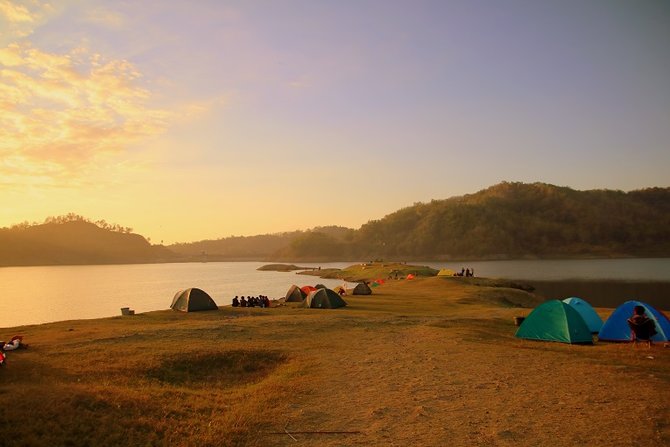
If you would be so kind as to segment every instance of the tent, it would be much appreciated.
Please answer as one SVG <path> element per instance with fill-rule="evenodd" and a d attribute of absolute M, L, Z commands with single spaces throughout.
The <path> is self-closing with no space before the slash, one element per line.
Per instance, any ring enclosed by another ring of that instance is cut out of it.
<path fill-rule="evenodd" d="M 346 293 L 346 289 L 342 286 L 337 286 L 331 290 L 336 291 L 339 295 L 341 291 L 342 291 Z"/>
<path fill-rule="evenodd" d="M 584 320 L 591 333 L 598 333 L 603 325 L 603 321 L 590 304 L 581 298 L 575 297 L 571 297 L 563 300 L 566 304 L 571 305 L 574 309 L 578 311 Z"/>
<path fill-rule="evenodd" d="M 353 295 L 371 295 L 372 291 L 370 287 L 364 282 L 356 285 L 353 291 Z"/>
<path fill-rule="evenodd" d="M 523 322 L 516 333 L 516 337 L 528 339 L 569 343 L 593 343 L 592 335 L 586 323 L 578 311 L 570 305 L 558 300 L 551 300 L 545 302 L 534 309 Z"/>
<path fill-rule="evenodd" d="M 600 340 L 613 341 L 630 341 L 631 332 L 626 320 L 633 315 L 633 310 L 635 306 L 643 306 L 648 317 L 655 321 L 657 334 L 652 337 L 652 341 L 668 341 L 670 336 L 670 322 L 667 316 L 647 303 L 633 300 L 627 301 L 616 308 L 603 325 L 598 335 Z"/>
<path fill-rule="evenodd" d="M 444 268 L 446 269 L 442 269 L 438 272 L 437 276 L 454 276 L 455 274 L 455 272 L 453 270 Z"/>
<path fill-rule="evenodd" d="M 342 307 L 348 304 L 341 298 L 339 294 L 330 289 L 324 288 L 326 289 L 319 289 L 312 292 L 307 296 L 303 303 L 303 307 L 318 308 L 327 308 L 329 309 Z"/>
<path fill-rule="evenodd" d="M 306 296 L 313 291 L 317 290 L 316 288 L 312 286 L 307 285 L 300 288 L 303 293 L 304 291 L 305 296 Z"/>
<path fill-rule="evenodd" d="M 411 280 L 415 278 L 415 275 L 411 273 L 409 274 L 408 274 L 406 278 L 407 280 Z"/>
<path fill-rule="evenodd" d="M 208 294 L 202 290 L 197 288 L 190 288 L 188 289 L 177 292 L 174 297 L 170 307 L 175 310 L 186 312 L 213 310 L 217 310 L 218 308 L 216 304 Z"/>
<path fill-rule="evenodd" d="M 317 289 L 326 289 L 327 287 L 325 285 L 321 284 L 316 284 L 315 287 Z"/>
<path fill-rule="evenodd" d="M 302 302 L 307 295 L 307 294 L 296 285 L 292 285 L 288 290 L 285 296 L 285 302 Z"/>

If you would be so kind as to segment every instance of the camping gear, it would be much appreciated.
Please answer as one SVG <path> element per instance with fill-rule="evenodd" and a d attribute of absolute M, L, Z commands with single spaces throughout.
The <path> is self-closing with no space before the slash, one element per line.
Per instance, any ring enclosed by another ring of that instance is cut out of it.
<path fill-rule="evenodd" d="M 450 269 L 448 269 L 444 268 L 446 269 L 442 269 L 438 272 L 437 276 L 455 276 L 456 272 Z"/>
<path fill-rule="evenodd" d="M 307 295 L 305 292 L 296 285 L 292 285 L 288 290 L 285 296 L 285 302 L 302 302 Z"/>
<path fill-rule="evenodd" d="M 411 274 L 408 274 L 406 278 L 407 280 L 411 280 L 415 278 L 415 275 L 410 273 Z"/>
<path fill-rule="evenodd" d="M 373 294 L 371 288 L 366 284 L 368 283 L 363 282 L 356 285 L 353 291 L 353 295 L 369 295 Z"/>
<path fill-rule="evenodd" d="M 330 289 L 324 288 L 326 289 L 320 289 L 313 291 L 307 296 L 303 302 L 303 307 L 318 308 L 326 308 L 331 309 L 346 306 L 347 304 L 338 293 Z"/>
<path fill-rule="evenodd" d="M 633 314 L 633 310 L 636 306 L 640 306 L 644 307 L 646 316 L 654 321 L 656 325 L 656 334 L 651 337 L 651 341 L 669 341 L 670 333 L 670 321 L 666 315 L 649 304 L 640 301 L 630 300 L 618 306 L 605 322 L 602 327 L 598 335 L 599 340 L 610 341 L 631 341 L 631 331 L 627 321 Z"/>
<path fill-rule="evenodd" d="M 321 284 L 316 284 L 315 287 L 317 289 L 326 289 L 327 287 L 325 285 Z"/>
<path fill-rule="evenodd" d="M 586 323 L 591 333 L 598 333 L 603 325 L 603 321 L 590 304 L 586 301 L 578 297 L 571 297 L 563 300 L 566 304 L 571 305 L 574 309 L 578 311 Z"/>
<path fill-rule="evenodd" d="M 302 292 L 304 292 L 306 296 L 313 291 L 317 290 L 316 288 L 308 285 L 307 285 L 300 288 Z"/>
<path fill-rule="evenodd" d="M 528 315 L 520 326 L 516 333 L 516 337 L 527 339 L 568 343 L 593 343 L 592 335 L 586 323 L 578 311 L 570 305 L 558 300 L 551 300 L 545 302 L 537 307 Z"/>
<path fill-rule="evenodd" d="M 188 288 L 190 289 L 183 290 L 176 293 L 170 307 L 174 310 L 185 312 L 213 310 L 217 310 L 218 308 L 216 304 L 208 294 L 202 290 L 197 288 Z"/>

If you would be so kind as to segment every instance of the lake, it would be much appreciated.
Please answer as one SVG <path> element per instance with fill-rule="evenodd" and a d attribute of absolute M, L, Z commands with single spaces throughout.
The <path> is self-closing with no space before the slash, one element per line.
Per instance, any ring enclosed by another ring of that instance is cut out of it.
<path fill-rule="evenodd" d="M 330 280 L 281 272 L 257 271 L 264 262 L 213 262 L 207 263 L 145 264 L 121 265 L 79 266 L 11 267 L 0 268 L 0 328 L 65 320 L 98 318 L 120 315 L 120 307 L 129 307 L 138 312 L 168 309 L 176 292 L 189 287 L 198 287 L 208 292 L 219 306 L 228 305 L 235 295 L 266 295 L 272 298 L 283 297 L 291 284 L 300 285 L 322 283 L 329 287 L 341 286 L 342 280 Z M 477 276 L 517 279 L 605 279 L 663 281 L 670 281 L 670 259 L 652 259 L 505 261 L 453 263 L 412 262 L 412 264 L 429 265 L 435 268 L 474 268 Z M 300 264 L 309 267 L 344 268 L 353 262 Z"/>

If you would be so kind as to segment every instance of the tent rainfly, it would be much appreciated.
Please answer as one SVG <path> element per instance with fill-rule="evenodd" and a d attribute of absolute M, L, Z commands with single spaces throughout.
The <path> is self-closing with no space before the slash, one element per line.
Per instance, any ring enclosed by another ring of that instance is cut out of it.
<path fill-rule="evenodd" d="M 455 275 L 455 271 L 448 269 L 444 268 L 446 269 L 442 269 L 438 272 L 437 276 L 453 276 Z"/>
<path fill-rule="evenodd" d="M 324 288 L 326 289 L 320 289 L 313 291 L 307 296 L 303 302 L 303 307 L 318 308 L 325 308 L 330 309 L 342 307 L 348 304 L 343 300 L 339 294 L 330 289 Z"/>
<path fill-rule="evenodd" d="M 603 325 L 603 321 L 590 304 L 581 298 L 575 297 L 571 297 L 563 300 L 566 304 L 571 305 L 574 309 L 578 311 L 584 320 L 591 333 L 598 333 Z"/>
<path fill-rule="evenodd" d="M 218 308 L 216 304 L 208 294 L 202 290 L 197 288 L 190 288 L 188 289 L 177 292 L 174 297 L 170 307 L 174 310 L 186 312 L 213 310 L 217 310 Z"/>
<path fill-rule="evenodd" d="M 516 333 L 516 337 L 527 339 L 568 343 L 593 343 L 592 335 L 586 323 L 578 311 L 571 306 L 559 300 L 551 300 L 545 302 L 534 309 L 523 322 Z"/>
<path fill-rule="evenodd" d="M 669 341 L 670 337 L 670 321 L 666 315 L 649 304 L 639 301 L 631 300 L 624 303 L 617 307 L 603 325 L 598 335 L 599 340 L 610 341 L 630 341 L 631 333 L 627 321 L 633 314 L 633 309 L 638 305 L 644 307 L 646 316 L 655 321 L 657 334 L 651 337 L 651 341 Z"/>
<path fill-rule="evenodd" d="M 363 282 L 356 285 L 353 291 L 353 295 L 371 295 L 372 291 L 370 287 L 364 282 Z"/>
<path fill-rule="evenodd" d="M 307 295 L 305 292 L 296 285 L 292 285 L 288 290 L 285 296 L 285 302 L 302 302 Z"/>

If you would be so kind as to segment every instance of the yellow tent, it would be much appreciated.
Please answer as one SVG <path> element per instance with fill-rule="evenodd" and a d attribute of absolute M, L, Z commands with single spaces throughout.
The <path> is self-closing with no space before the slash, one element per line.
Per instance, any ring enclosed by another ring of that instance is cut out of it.
<path fill-rule="evenodd" d="M 449 269 L 442 269 L 438 272 L 437 276 L 454 276 L 455 274 L 455 272 L 453 270 Z"/>

